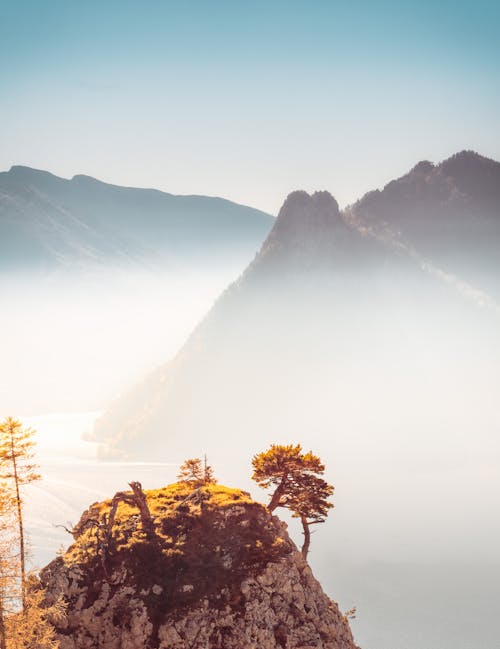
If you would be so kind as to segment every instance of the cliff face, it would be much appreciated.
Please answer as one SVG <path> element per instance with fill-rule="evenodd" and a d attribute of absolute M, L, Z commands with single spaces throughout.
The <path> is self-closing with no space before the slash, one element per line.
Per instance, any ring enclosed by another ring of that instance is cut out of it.
<path fill-rule="evenodd" d="M 107 540 L 104 530 L 112 502 L 94 504 L 75 527 L 75 544 L 41 572 L 50 601 L 62 594 L 69 605 L 66 620 L 57 624 L 61 649 L 103 648 L 108 649 L 251 649 L 283 648 L 356 649 L 349 626 L 334 602 L 328 598 L 286 532 L 286 525 L 243 492 L 214 485 L 195 491 L 187 485 L 173 485 L 162 490 L 146 493 L 154 525 L 154 536 L 145 535 L 137 510 L 126 504 L 119 505 L 111 536 Z"/>

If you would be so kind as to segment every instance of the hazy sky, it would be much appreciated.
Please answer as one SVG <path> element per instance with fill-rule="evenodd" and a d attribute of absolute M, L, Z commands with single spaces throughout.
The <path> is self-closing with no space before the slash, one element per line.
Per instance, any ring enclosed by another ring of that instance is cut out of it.
<path fill-rule="evenodd" d="M 401 174 L 421 158 L 440 160 L 459 150 L 470 147 L 490 157 L 500 158 L 500 3 L 493 1 L 427 0 L 327 1 L 157 0 L 0 0 L 0 170 L 15 164 L 27 164 L 69 177 L 76 173 L 86 173 L 117 184 L 157 187 L 171 192 L 214 194 L 276 212 L 286 194 L 295 188 L 331 190 L 342 205 Z"/>

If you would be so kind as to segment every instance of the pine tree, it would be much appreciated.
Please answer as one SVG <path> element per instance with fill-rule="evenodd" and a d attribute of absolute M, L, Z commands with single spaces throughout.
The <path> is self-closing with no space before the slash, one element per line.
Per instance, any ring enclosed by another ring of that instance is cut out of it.
<path fill-rule="evenodd" d="M 1 523 L 0 528 L 0 649 L 7 649 L 6 638 L 6 623 L 7 617 L 15 611 L 20 599 L 19 565 L 14 542 L 15 540 L 12 535 L 16 531 L 15 526 L 15 521 L 12 516 L 10 511 L 1 511 L 0 516 Z"/>
<path fill-rule="evenodd" d="M 13 499 L 16 514 L 19 542 L 19 567 L 21 590 L 21 598 L 24 610 L 26 606 L 26 556 L 25 537 L 23 519 L 23 506 L 22 487 L 41 478 L 36 470 L 37 466 L 32 463 L 35 442 L 33 438 L 35 433 L 31 428 L 24 428 L 21 422 L 8 416 L 0 425 L 0 479 L 5 485 L 2 498 Z"/>
<path fill-rule="evenodd" d="M 9 496 L 9 492 L 3 484 L 0 484 L 0 649 L 6 649 L 6 618 L 11 608 L 12 604 L 19 600 L 17 590 L 18 581 L 16 578 L 18 574 L 18 569 L 13 540 L 15 533 L 15 519 L 12 514 L 13 502 Z"/>
<path fill-rule="evenodd" d="M 325 468 L 319 457 L 315 456 L 311 451 L 303 454 L 301 445 L 272 445 L 269 450 L 254 456 L 252 463 L 254 471 L 252 477 L 262 488 L 274 487 L 268 509 L 272 512 L 278 507 L 283 507 L 289 509 L 294 517 L 300 518 L 303 527 L 304 541 L 302 548 L 303 557 L 307 557 L 310 544 L 310 525 L 323 522 L 328 514 L 328 510 L 334 506 L 326 500 L 333 494 L 334 488 L 318 476 L 324 474 Z"/>
<path fill-rule="evenodd" d="M 292 490 L 298 478 L 306 473 L 323 474 L 325 469 L 319 458 L 310 452 L 303 454 L 301 444 L 295 445 L 272 445 L 269 450 L 254 456 L 252 463 L 254 470 L 252 477 L 262 488 L 276 487 L 267 509 L 272 512 L 279 506 L 286 506 Z"/>
<path fill-rule="evenodd" d="M 333 505 L 327 499 L 333 495 L 334 487 L 328 484 L 324 479 L 312 474 L 303 474 L 298 480 L 287 503 L 286 507 L 291 510 L 294 517 L 300 518 L 303 530 L 304 538 L 304 542 L 301 549 L 304 558 L 307 558 L 310 545 L 311 535 L 310 526 L 314 524 L 323 523 Z"/>
<path fill-rule="evenodd" d="M 203 480 L 204 484 L 215 484 L 217 481 L 215 477 L 213 468 L 208 464 L 206 454 L 204 455 L 203 474 Z"/>
<path fill-rule="evenodd" d="M 205 455 L 203 463 L 200 458 L 194 458 L 188 459 L 180 466 L 180 470 L 177 477 L 180 482 L 184 482 L 192 485 L 198 487 L 208 484 L 214 484 L 217 482 L 215 478 L 213 468 L 207 463 L 207 459 Z"/>
<path fill-rule="evenodd" d="M 56 620 L 60 621 L 65 616 L 65 606 L 61 598 L 50 604 L 46 601 L 45 592 L 36 576 L 31 575 L 26 579 L 25 598 L 25 605 L 24 609 L 12 614 L 6 618 L 6 636 L 7 640 L 6 649 L 58 649 L 59 645 L 53 624 Z"/>

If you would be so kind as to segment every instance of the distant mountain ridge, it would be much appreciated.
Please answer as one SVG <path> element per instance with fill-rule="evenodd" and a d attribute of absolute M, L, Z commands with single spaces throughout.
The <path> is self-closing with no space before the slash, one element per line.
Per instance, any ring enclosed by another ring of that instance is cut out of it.
<path fill-rule="evenodd" d="M 500 163 L 471 151 L 463 151 L 436 165 L 428 161 L 421 161 L 407 174 L 388 183 L 383 189 L 370 192 L 345 210 L 346 217 L 358 224 L 410 247 L 445 271 L 457 274 L 464 280 L 500 298 Z"/>
<path fill-rule="evenodd" d="M 76 175 L 69 181 L 47 172 L 15 165 L 7 172 L 0 173 L 0 269 L 47 269 L 70 266 L 83 269 L 110 263 L 128 265 L 189 263 L 193 260 L 206 259 L 219 262 L 225 259 L 250 259 L 272 226 L 274 218 L 262 211 L 219 198 L 200 196 L 177 196 L 152 189 L 137 189 L 107 184 L 88 176 Z"/>

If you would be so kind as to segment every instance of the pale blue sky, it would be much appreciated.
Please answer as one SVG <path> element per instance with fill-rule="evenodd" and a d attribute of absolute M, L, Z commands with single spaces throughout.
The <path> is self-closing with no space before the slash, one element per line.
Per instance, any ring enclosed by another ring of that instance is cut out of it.
<path fill-rule="evenodd" d="M 329 189 L 343 205 L 400 174 L 423 157 L 437 161 L 467 147 L 500 160 L 500 7 L 498 2 L 423 1 L 255 1 L 51 0 L 0 0 L 0 170 L 15 164 L 27 164 L 69 177 L 76 173 L 86 173 L 117 184 L 153 186 L 175 193 L 215 194 L 276 212 L 286 194 L 293 189 Z"/>

